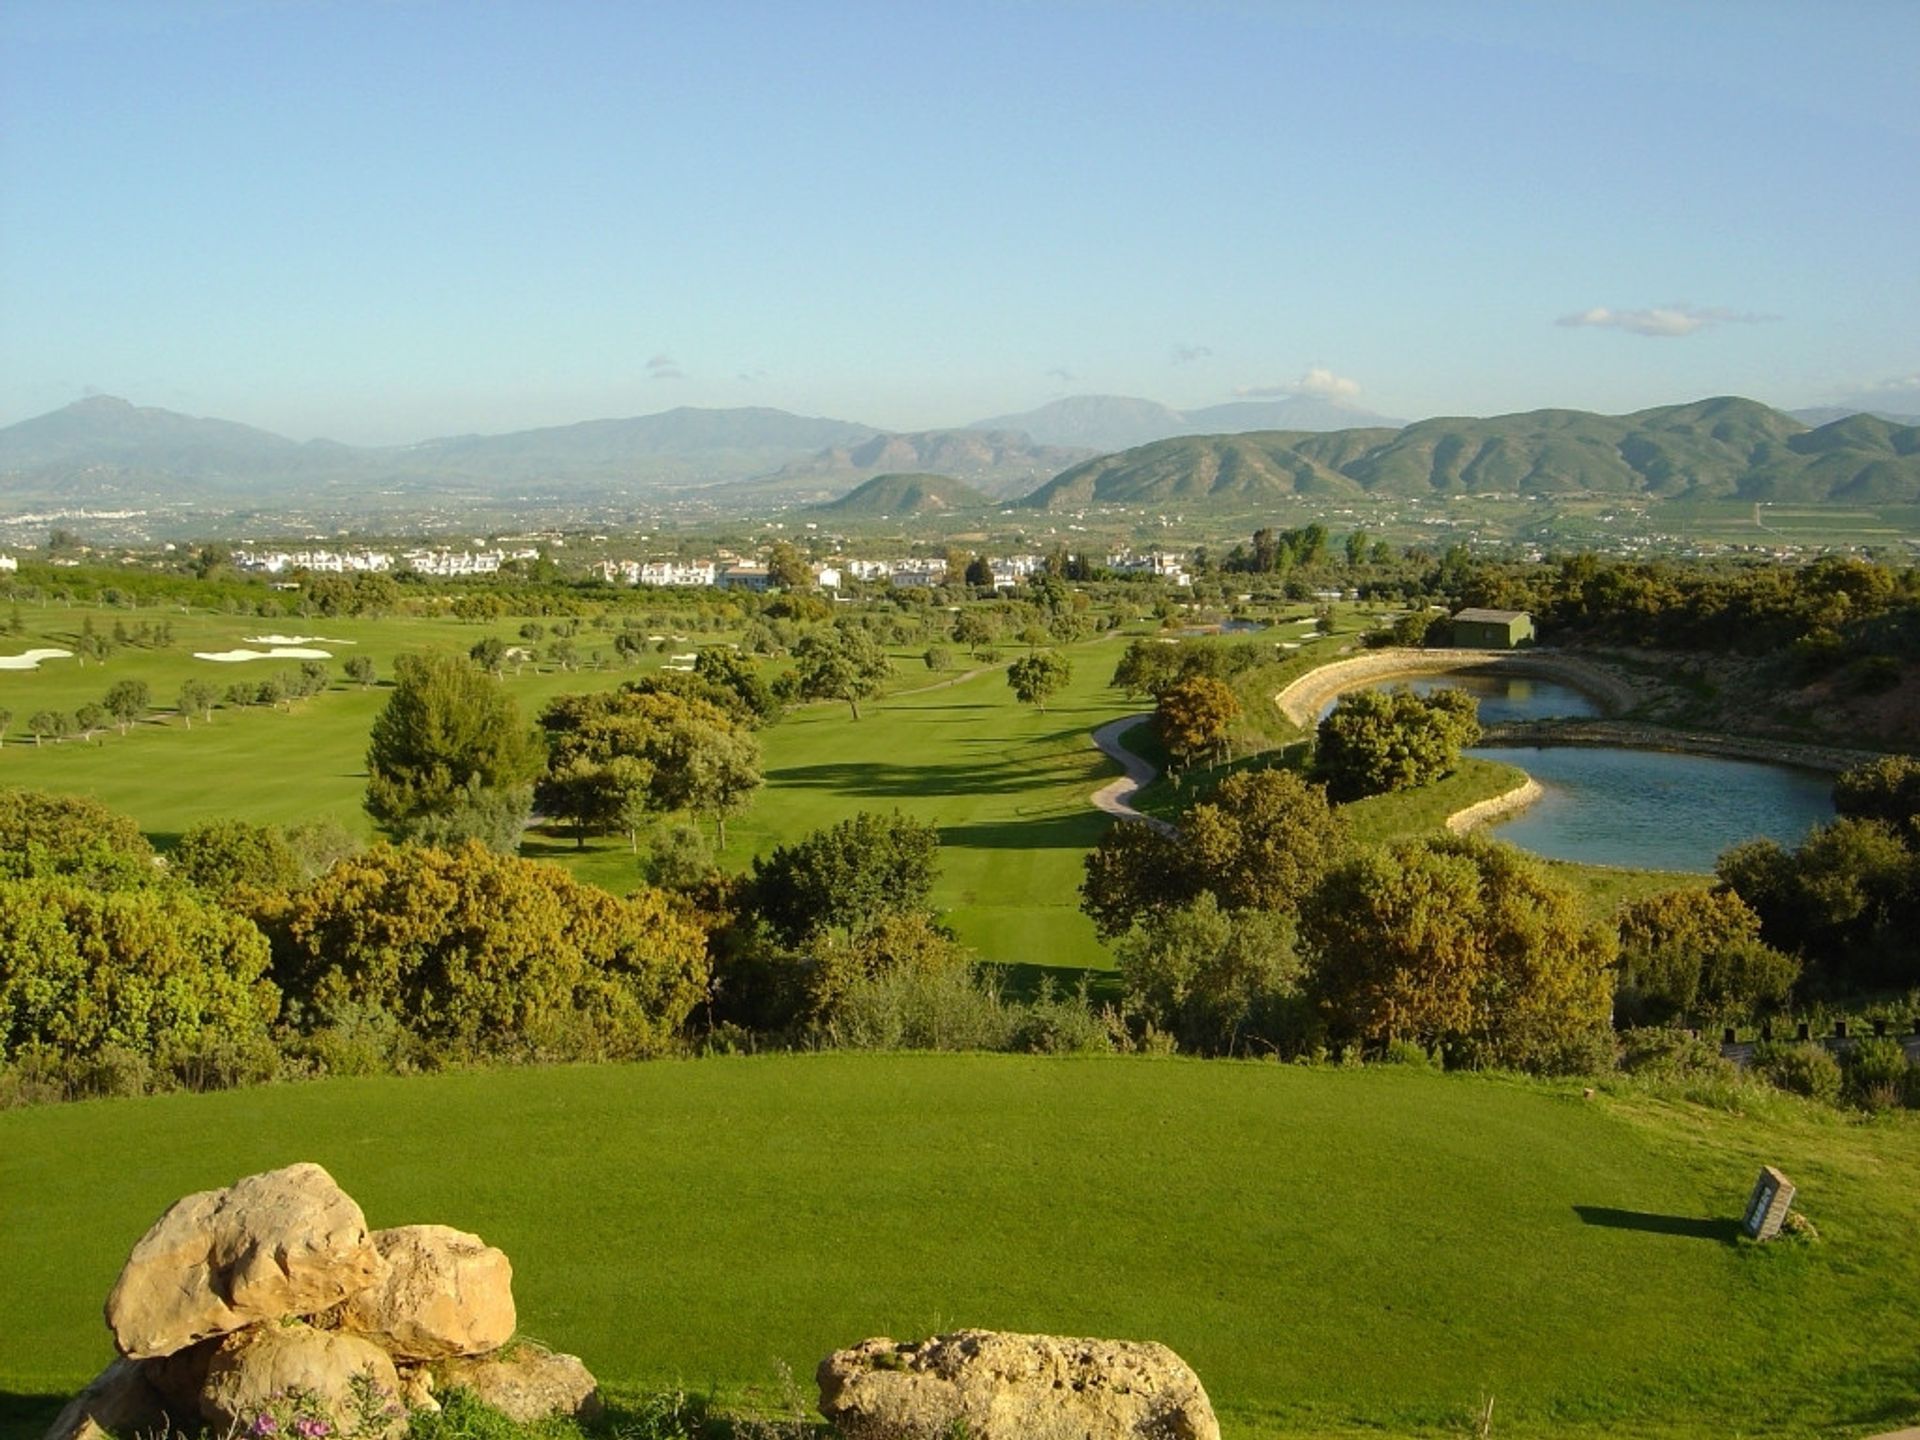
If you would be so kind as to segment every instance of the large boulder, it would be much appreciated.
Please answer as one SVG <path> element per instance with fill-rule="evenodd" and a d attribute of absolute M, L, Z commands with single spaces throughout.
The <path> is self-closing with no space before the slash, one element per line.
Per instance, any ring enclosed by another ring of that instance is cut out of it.
<path fill-rule="evenodd" d="M 118 1357 L 58 1414 L 44 1440 L 110 1440 L 113 1434 L 147 1433 L 163 1428 L 168 1420 L 165 1400 L 149 1381 L 139 1363 Z"/>
<path fill-rule="evenodd" d="M 406 1411 L 400 1400 L 402 1389 L 394 1364 L 381 1348 L 365 1338 L 294 1323 L 261 1325 L 228 1335 L 214 1350 L 200 1398 L 201 1415 L 212 1425 L 235 1433 L 278 1406 L 299 1408 L 300 1417 L 324 1421 L 333 1435 L 377 1436 L 398 1434 L 405 1429 Z"/>
<path fill-rule="evenodd" d="M 385 1278 L 385 1264 L 369 1236 L 361 1209 L 318 1164 L 303 1163 L 244 1178 L 229 1188 L 188 1195 L 169 1208 L 135 1246 L 106 1303 L 106 1318 L 121 1354 L 137 1360 L 165 1356 L 198 1341 L 287 1316 L 309 1316 L 330 1308 Z"/>
<path fill-rule="evenodd" d="M 464 1387 L 485 1403 L 521 1423 L 532 1423 L 555 1416 L 586 1420 L 595 1418 L 603 1411 L 596 1380 L 577 1356 L 548 1351 L 533 1344 L 521 1344 L 500 1355 L 478 1358 L 453 1358 L 435 1366 L 435 1391 Z"/>
<path fill-rule="evenodd" d="M 372 1338 L 398 1360 L 435 1360 L 453 1356 L 483 1354 L 505 1345 L 516 1329 L 516 1312 L 511 1290 L 512 1271 L 507 1255 L 472 1235 L 441 1225 L 416 1225 L 376 1231 L 372 1238 L 388 1269 L 384 1280 L 350 1298 L 340 1316 L 341 1328 Z"/>
<path fill-rule="evenodd" d="M 1199 1378 L 1172 1350 L 1155 1343 L 964 1330 L 909 1344 L 878 1337 L 828 1356 L 817 1370 L 821 1412 L 845 1434 L 865 1440 L 933 1440 L 963 1431 L 972 1440 L 1219 1440 L 1219 1427 Z"/>

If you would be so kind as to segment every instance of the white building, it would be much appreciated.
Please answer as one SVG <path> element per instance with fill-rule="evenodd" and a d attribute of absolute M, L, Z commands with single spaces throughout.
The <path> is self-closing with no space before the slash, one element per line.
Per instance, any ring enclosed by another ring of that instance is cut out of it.
<path fill-rule="evenodd" d="M 891 563 L 890 583 L 899 588 L 931 588 L 946 584 L 947 566 L 944 559 L 908 559 Z"/>
<path fill-rule="evenodd" d="M 1106 564 L 1108 568 L 1118 574 L 1147 574 L 1179 587 L 1192 584 L 1181 560 L 1161 552 L 1156 551 L 1141 555 L 1126 553 L 1108 556 Z"/>

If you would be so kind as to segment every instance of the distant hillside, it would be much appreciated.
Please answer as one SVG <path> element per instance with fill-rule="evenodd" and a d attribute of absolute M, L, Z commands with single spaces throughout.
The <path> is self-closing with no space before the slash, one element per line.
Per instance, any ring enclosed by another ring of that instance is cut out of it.
<path fill-rule="evenodd" d="M 1073 396 L 1052 402 L 1032 411 L 975 422 L 971 429 L 1022 431 L 1041 443 L 1101 451 L 1125 449 L 1179 436 L 1289 430 L 1316 432 L 1364 427 L 1396 427 L 1405 422 L 1307 396 L 1230 403 L 1183 412 L 1150 400 L 1110 396 Z"/>
<path fill-rule="evenodd" d="M 1815 428 L 1857 415 L 1866 414 L 1898 425 L 1909 426 L 1920 425 L 1920 414 L 1903 413 L 1884 410 L 1864 410 L 1856 407 L 1826 406 L 1791 410 L 1787 413 L 1804 424 Z"/>
<path fill-rule="evenodd" d="M 511 478 L 546 478 L 562 475 L 570 480 L 651 478 L 710 484 L 785 462 L 795 455 L 828 446 L 855 444 L 880 434 L 872 427 L 845 421 L 800 416 L 769 408 L 702 409 L 683 407 L 657 414 L 621 419 L 607 419 L 494 435 L 465 435 L 432 440 L 404 448 L 395 459 L 400 466 Z"/>
<path fill-rule="evenodd" d="M 16 482 L 5 489 L 70 499 L 76 490 L 114 497 L 156 478 L 190 482 L 201 491 L 219 495 L 250 493 L 263 484 L 293 484 L 325 474 L 360 470 L 365 463 L 360 453 L 322 441 L 304 445 L 270 432 L 223 420 L 192 417 L 157 408 L 137 407 L 118 397 L 95 396 L 0 430 L 0 475 Z"/>
<path fill-rule="evenodd" d="M 1022 433 L 965 429 L 945 429 L 929 431 L 877 434 L 854 445 L 834 445 L 774 472 L 727 487 L 744 498 L 780 495 L 795 498 L 827 498 L 844 492 L 868 477 L 899 473 L 933 474 L 959 477 L 993 497 L 1014 496 L 1090 455 L 1090 451 L 1036 443 Z"/>
<path fill-rule="evenodd" d="M 375 492 L 510 498 L 536 485 L 542 493 L 644 492 L 741 480 L 837 447 L 856 446 L 883 434 L 872 426 L 763 408 L 677 409 L 651 415 L 495 434 L 441 437 L 402 447 L 353 447 L 319 439 L 304 444 L 252 427 L 132 405 L 122 399 L 94 397 L 0 430 L 0 501 L 114 499 L 190 503 L 294 504 L 324 493 L 334 502 Z"/>
<path fill-rule="evenodd" d="M 1071 467 L 1019 503 L 1055 510 L 1097 504 L 1153 505 L 1246 502 L 1296 495 L 1639 494 L 1800 502 L 1920 501 L 1920 430 L 1860 414 L 1814 429 L 1758 403 L 1736 398 L 1719 398 L 1614 417 L 1554 409 L 1483 419 L 1433 419 L 1395 430 L 1361 429 L 1319 434 L 1286 432 L 1173 439 Z"/>
<path fill-rule="evenodd" d="M 918 516 L 984 509 L 995 503 L 990 497 L 952 477 L 934 474 L 886 474 L 875 477 L 840 499 L 810 508 L 811 512 L 843 518 Z"/>

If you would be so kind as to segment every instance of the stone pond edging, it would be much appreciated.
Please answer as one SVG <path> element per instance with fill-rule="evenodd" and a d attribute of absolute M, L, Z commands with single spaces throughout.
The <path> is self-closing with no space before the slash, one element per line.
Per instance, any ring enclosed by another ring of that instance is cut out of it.
<path fill-rule="evenodd" d="M 1502 794 L 1470 805 L 1448 816 L 1444 826 L 1450 834 L 1462 834 L 1493 820 L 1523 809 L 1532 804 L 1545 793 L 1543 787 L 1529 776 L 1522 784 Z"/>
<path fill-rule="evenodd" d="M 1538 649 L 1509 651 L 1497 650 L 1385 648 L 1323 665 L 1294 680 L 1274 696 L 1274 702 L 1287 720 L 1304 731 L 1311 731 L 1323 705 L 1349 689 L 1386 679 L 1471 671 L 1490 671 L 1535 676 L 1564 683 L 1592 697 L 1611 714 L 1633 708 L 1640 696 L 1627 682 L 1591 662 L 1562 653 Z"/>

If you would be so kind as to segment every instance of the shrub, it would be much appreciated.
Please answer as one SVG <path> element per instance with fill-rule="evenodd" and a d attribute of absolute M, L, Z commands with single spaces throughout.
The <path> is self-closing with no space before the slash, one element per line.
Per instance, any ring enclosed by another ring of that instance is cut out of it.
<path fill-rule="evenodd" d="M 1042 978 L 1034 999 L 1028 1004 L 1012 1006 L 1011 1029 L 1006 1041 L 1012 1050 L 1037 1054 L 1075 1054 L 1111 1052 L 1122 1045 L 1127 1037 L 1123 1021 L 1109 1006 L 1096 1010 L 1090 1001 L 1087 983 L 1084 978 L 1073 992 L 1059 993 L 1050 976 Z"/>
<path fill-rule="evenodd" d="M 87 797 L 14 789 L 0 791 L 0 875 L 16 878 L 65 876 L 94 889 L 121 888 L 155 882 L 154 852 L 134 821 Z"/>
<path fill-rule="evenodd" d="M 1284 1039 L 1270 1022 L 1280 1010 L 1278 1003 L 1296 994 L 1302 969 L 1295 953 L 1291 925 L 1285 917 L 1259 910 L 1223 911 L 1209 892 L 1186 907 L 1157 916 L 1122 939 L 1117 951 L 1131 1009 L 1154 1028 L 1171 1034 L 1184 1049 L 1200 1054 L 1235 1053 L 1254 1045 L 1273 1051 Z"/>
<path fill-rule="evenodd" d="M 898 966 L 855 978 L 841 993 L 821 1031 L 828 1044 L 847 1048 L 875 1050 L 993 1050 L 1006 1048 L 1010 1020 L 997 994 L 968 967 L 911 968 Z"/>
<path fill-rule="evenodd" d="M 1763 1042 L 1755 1046 L 1752 1062 L 1754 1072 L 1776 1088 L 1827 1104 L 1836 1103 L 1841 1096 L 1843 1079 L 1840 1064 L 1824 1046 L 1812 1043 Z"/>
<path fill-rule="evenodd" d="M 1893 1108 L 1905 1103 L 1911 1069 L 1904 1048 L 1896 1038 L 1871 1036 L 1858 1039 L 1841 1061 L 1847 1098 L 1867 1109 L 1879 1110 Z"/>
<path fill-rule="evenodd" d="M 1412 1040 L 1395 1039 L 1388 1041 L 1379 1058 L 1380 1063 L 1425 1069 L 1433 1067 L 1440 1058 Z"/>
<path fill-rule="evenodd" d="M 1443 689 L 1423 697 L 1402 686 L 1391 691 L 1365 690 L 1342 696 L 1318 728 L 1314 752 L 1316 772 L 1335 799 L 1343 801 L 1420 786 L 1441 778 L 1457 766 L 1461 749 L 1479 738 L 1477 704 L 1464 691 Z"/>
<path fill-rule="evenodd" d="M 1617 1022 L 1627 1025 L 1661 1024 L 1681 1020 L 1715 1023 L 1775 1010 L 1784 1002 L 1800 972 L 1798 960 L 1759 941 L 1760 917 L 1731 889 L 1675 890 L 1649 895 L 1624 907 L 1619 915 L 1620 957 L 1615 1003 Z"/>
<path fill-rule="evenodd" d="M 290 890 L 303 880 L 301 862 L 280 829 L 230 819 L 206 822 L 193 826 L 182 835 L 170 857 L 172 872 L 216 900 L 239 890 Z"/>
<path fill-rule="evenodd" d="M 1302 908 L 1300 935 L 1309 960 L 1308 992 L 1323 1006 L 1336 1041 L 1356 1040 L 1376 1052 L 1396 1038 L 1442 1049 L 1449 1064 L 1510 1067 L 1545 1073 L 1586 1073 L 1611 1066 L 1611 969 L 1616 943 L 1611 927 L 1588 923 L 1573 895 L 1530 857 L 1513 848 L 1472 837 L 1445 837 L 1404 843 L 1357 857 L 1331 871 Z"/>
<path fill-rule="evenodd" d="M 265 977 L 269 959 L 266 941 L 252 923 L 182 889 L 157 887 L 103 893 L 60 880 L 0 882 L 0 1061 L 28 1052 L 120 1069 L 122 1050 L 162 1070 L 189 1063 L 220 1040 L 252 1048 L 262 1043 L 280 1008 L 280 991 Z"/>
<path fill-rule="evenodd" d="M 1672 1080 L 1712 1077 L 1728 1078 L 1737 1073 L 1738 1067 L 1723 1057 L 1717 1044 L 1679 1028 L 1648 1026 L 1626 1030 L 1619 1038 L 1619 1068 L 1629 1074 Z"/>
<path fill-rule="evenodd" d="M 672 910 L 659 892 L 643 889 L 623 900 L 575 880 L 555 866 L 494 854 L 475 844 L 454 853 L 381 845 L 337 864 L 311 887 L 263 909 L 283 986 L 301 1002 L 301 1025 L 312 1030 L 340 1022 L 352 1006 L 364 1013 L 383 1009 L 440 1055 L 458 1059 L 630 1057 L 656 1053 L 669 1046 L 706 990 L 705 934 Z"/>

